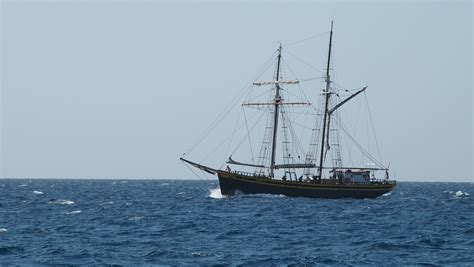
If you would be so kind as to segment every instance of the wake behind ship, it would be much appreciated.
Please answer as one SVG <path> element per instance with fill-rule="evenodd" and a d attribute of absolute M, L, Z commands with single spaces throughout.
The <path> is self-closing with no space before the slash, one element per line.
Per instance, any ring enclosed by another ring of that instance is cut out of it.
<path fill-rule="evenodd" d="M 389 180 L 389 169 L 374 157 L 349 134 L 340 116 L 340 108 L 361 93 L 365 93 L 367 86 L 356 90 L 349 90 L 335 84 L 331 79 L 331 59 L 333 32 L 333 22 L 329 34 L 329 46 L 324 81 L 324 88 L 321 93 L 319 108 L 314 108 L 310 102 L 300 100 L 291 102 L 283 93 L 296 97 L 286 86 L 299 85 L 304 81 L 298 79 L 288 80 L 282 80 L 282 45 L 277 49 L 275 73 L 274 79 L 267 81 L 256 81 L 251 84 L 256 87 L 271 86 L 271 101 L 248 102 L 242 103 L 243 107 L 267 112 L 267 121 L 263 133 L 263 140 L 255 163 L 253 154 L 251 132 L 254 127 L 249 127 L 247 116 L 244 111 L 245 123 L 240 128 L 237 121 L 236 129 L 246 128 L 246 132 L 242 144 L 247 138 L 250 145 L 251 162 L 247 163 L 236 161 L 230 155 L 221 168 L 213 168 L 181 157 L 180 160 L 191 166 L 218 177 L 220 187 L 222 195 L 249 194 L 274 194 L 298 197 L 325 198 L 374 198 L 393 190 L 396 186 L 396 180 Z M 361 152 L 364 158 L 372 161 L 365 166 L 343 165 L 341 144 L 339 138 L 338 127 L 343 131 Z M 305 107 L 314 122 L 309 139 L 309 148 L 304 152 L 294 125 L 299 125 L 303 128 L 309 128 L 307 123 L 298 123 L 296 120 L 302 112 L 291 115 L 290 108 Z M 377 179 L 375 174 L 383 170 L 385 174 L 384 179 Z M 281 139 L 281 151 L 277 150 L 278 139 Z M 245 170 L 232 170 L 231 166 L 238 166 Z M 284 160 L 277 164 L 277 154 Z M 326 163 L 329 153 L 331 157 L 331 164 Z M 341 99 L 342 92 L 350 94 Z M 303 159 L 299 154 L 305 155 Z"/>

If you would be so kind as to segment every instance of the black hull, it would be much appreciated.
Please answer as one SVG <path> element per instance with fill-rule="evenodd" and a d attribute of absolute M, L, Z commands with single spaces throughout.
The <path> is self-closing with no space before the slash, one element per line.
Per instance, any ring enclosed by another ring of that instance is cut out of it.
<path fill-rule="evenodd" d="M 375 198 L 394 189 L 396 185 L 394 182 L 381 183 L 383 182 L 360 184 L 329 184 L 287 181 L 268 179 L 268 178 L 229 172 L 218 171 L 218 175 L 221 192 L 224 195 L 247 194 L 273 194 L 297 197 L 322 198 L 336 199 L 337 198 Z"/>

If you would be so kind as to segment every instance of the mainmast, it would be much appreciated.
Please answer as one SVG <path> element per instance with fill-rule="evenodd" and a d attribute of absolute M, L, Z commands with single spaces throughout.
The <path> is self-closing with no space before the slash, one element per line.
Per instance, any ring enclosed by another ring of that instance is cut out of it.
<path fill-rule="evenodd" d="M 319 178 L 322 178 L 322 174 L 324 157 L 324 147 L 326 132 L 326 125 L 328 118 L 329 114 L 328 110 L 330 94 L 330 82 L 331 84 L 330 75 L 330 67 L 331 51 L 332 43 L 333 25 L 333 21 L 331 21 L 331 29 L 330 34 L 329 49 L 327 65 L 325 83 L 326 81 L 326 86 L 325 90 L 323 94 L 325 95 L 325 107 L 323 119 L 323 124 L 322 135 L 321 146 L 320 161 L 318 171 Z"/>
<path fill-rule="evenodd" d="M 277 131 L 278 127 L 279 111 L 279 106 L 281 101 L 280 88 L 278 81 L 279 81 L 280 72 L 281 54 L 282 48 L 281 43 L 278 50 L 276 77 L 275 89 L 274 108 L 273 133 L 272 144 L 271 155 L 270 170 L 269 175 L 272 179 L 274 177 L 275 161 L 276 151 Z"/>

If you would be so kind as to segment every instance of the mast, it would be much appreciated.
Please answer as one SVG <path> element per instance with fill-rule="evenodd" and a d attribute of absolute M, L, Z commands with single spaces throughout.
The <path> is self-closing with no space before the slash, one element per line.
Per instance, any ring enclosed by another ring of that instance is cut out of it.
<path fill-rule="evenodd" d="M 271 154 L 270 171 L 269 175 L 272 179 L 274 177 L 275 161 L 276 151 L 277 131 L 278 127 L 279 109 L 279 105 L 281 101 L 279 81 L 280 72 L 281 52 L 282 50 L 281 43 L 278 50 L 277 66 L 276 75 L 275 91 L 274 108 L 273 130 L 272 147 Z"/>
<path fill-rule="evenodd" d="M 326 131 L 326 124 L 328 117 L 328 109 L 330 94 L 329 89 L 330 91 L 330 69 L 331 49 L 332 45 L 333 25 L 333 21 L 331 21 L 331 27 L 329 45 L 329 49 L 327 65 L 325 83 L 326 81 L 326 87 L 324 92 L 325 98 L 325 107 L 323 119 L 323 127 L 321 145 L 320 162 L 318 170 L 319 176 L 319 178 L 322 178 L 323 161 L 324 153 L 324 147 Z"/>

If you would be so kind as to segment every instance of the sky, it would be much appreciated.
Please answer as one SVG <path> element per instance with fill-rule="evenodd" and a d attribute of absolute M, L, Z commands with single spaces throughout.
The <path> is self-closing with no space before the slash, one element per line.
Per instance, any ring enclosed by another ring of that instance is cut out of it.
<path fill-rule="evenodd" d="M 401 181 L 451 181 L 474 182 L 473 138 L 472 47 L 473 6 L 471 1 L 359 1 L 299 1 L 226 1 L 222 3 L 205 1 L 1 1 L 1 108 L 0 121 L 1 133 L 0 177 L 35 178 L 100 178 L 193 179 L 197 178 L 178 160 L 182 154 L 251 79 L 274 52 L 280 41 L 283 45 L 328 32 L 331 19 L 335 21 L 334 49 L 338 83 L 352 87 L 368 85 L 371 108 L 379 145 L 385 162 L 389 161 L 397 179 Z M 298 55 L 310 59 L 326 56 L 327 38 L 295 49 Z M 324 62 L 315 62 L 314 66 L 322 66 Z"/>

